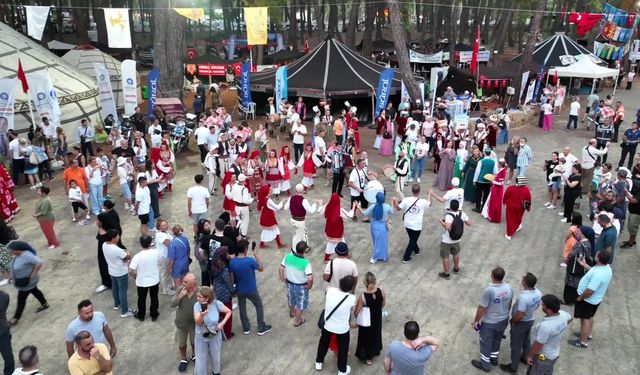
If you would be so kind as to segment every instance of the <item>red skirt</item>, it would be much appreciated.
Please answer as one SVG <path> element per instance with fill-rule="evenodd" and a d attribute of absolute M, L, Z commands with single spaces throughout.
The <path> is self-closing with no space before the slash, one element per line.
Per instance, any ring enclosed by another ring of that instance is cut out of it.
<path fill-rule="evenodd" d="M 223 209 L 226 211 L 228 211 L 232 214 L 230 215 L 235 217 L 235 202 L 225 197 L 223 201 Z"/>
<path fill-rule="evenodd" d="M 0 163 L 0 215 L 5 221 L 9 221 L 13 219 L 15 214 L 20 210 L 17 202 L 14 195 L 13 190 L 15 186 L 12 180 L 9 176 L 4 167 Z"/>

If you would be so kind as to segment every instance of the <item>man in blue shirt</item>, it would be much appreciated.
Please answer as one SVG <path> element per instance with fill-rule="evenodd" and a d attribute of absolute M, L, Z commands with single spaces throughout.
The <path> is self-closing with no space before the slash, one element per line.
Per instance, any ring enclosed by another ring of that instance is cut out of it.
<path fill-rule="evenodd" d="M 603 229 L 595 243 L 594 254 L 604 250 L 608 251 L 610 254 L 610 259 L 607 264 L 611 264 L 613 261 L 617 236 L 618 235 L 617 230 L 611 222 L 611 218 L 605 213 L 598 214 L 597 220 L 599 224 Z"/>
<path fill-rule="evenodd" d="M 578 259 L 579 264 L 584 267 L 588 271 L 580 281 L 577 290 L 579 295 L 575 304 L 574 317 L 580 319 L 580 338 L 575 340 L 570 340 L 569 344 L 579 348 L 584 348 L 588 347 L 588 341 L 592 339 L 593 318 L 608 289 L 612 276 L 612 271 L 609 264 L 611 252 L 603 249 L 596 254 L 596 264 L 591 268 L 584 259 Z"/>
<path fill-rule="evenodd" d="M 631 128 L 626 130 L 623 135 L 623 142 L 621 145 L 621 158 L 617 166 L 621 168 L 628 154 L 629 158 L 627 164 L 627 168 L 631 170 L 634 157 L 635 156 L 638 142 L 640 139 L 640 132 L 637 121 L 631 124 Z"/>
<path fill-rule="evenodd" d="M 90 125 L 89 120 L 83 119 L 81 122 L 81 126 L 77 128 L 77 136 L 81 147 L 81 151 L 85 158 L 88 158 L 88 153 L 90 156 L 94 156 L 94 152 L 92 146 L 93 139 L 95 134 L 93 129 Z"/>
<path fill-rule="evenodd" d="M 237 243 L 238 256 L 230 260 L 229 270 L 236 285 L 236 290 L 238 297 L 238 303 L 244 335 L 248 335 L 251 331 L 251 326 L 246 313 L 246 300 L 249 299 L 254 306 L 256 310 L 258 329 L 258 335 L 262 336 L 268 333 L 272 330 L 272 326 L 265 324 L 263 317 L 264 313 L 263 306 L 257 287 L 255 274 L 255 270 L 261 272 L 265 269 L 263 262 L 257 251 L 255 242 L 252 243 L 252 250 L 254 257 L 247 257 L 249 244 L 247 240 L 242 240 Z"/>

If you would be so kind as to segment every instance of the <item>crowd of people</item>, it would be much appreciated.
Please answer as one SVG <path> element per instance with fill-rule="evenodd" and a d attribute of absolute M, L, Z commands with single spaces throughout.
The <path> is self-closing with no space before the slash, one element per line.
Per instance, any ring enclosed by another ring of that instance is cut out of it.
<path fill-rule="evenodd" d="M 191 228 L 181 226 L 178 218 L 162 214 L 161 200 L 173 191 L 177 167 L 170 140 L 158 116 L 148 125 L 137 108 L 132 139 L 125 139 L 116 131 L 108 135 L 108 148 L 92 147 L 97 133 L 85 119 L 77 129 L 79 146 L 67 146 L 66 136 L 43 119 L 30 142 L 9 131 L 9 153 L 12 157 L 12 180 L 0 166 L 0 205 L 4 221 L 0 228 L 0 268 L 18 290 L 18 303 L 13 319 L 2 321 L 10 297 L 0 290 L 0 340 L 10 345 L 9 325 L 18 325 L 30 293 L 41 303 L 36 313 L 50 308 L 45 296 L 37 287 L 42 262 L 31 245 L 20 240 L 8 223 L 18 210 L 12 191 L 23 175 L 39 196 L 34 215 L 51 250 L 60 246 L 54 227 L 55 219 L 50 198 L 51 163 L 58 158 L 64 163 L 63 181 L 72 221 L 83 227 L 93 218 L 97 224 L 97 261 L 101 282 L 95 292 L 112 291 L 113 307 L 123 319 L 133 317 L 143 322 L 148 315 L 153 323 L 160 317 L 160 294 L 167 296 L 174 311 L 180 373 L 194 361 L 196 375 L 220 374 L 223 342 L 234 337 L 232 318 L 237 308 L 244 336 L 253 333 L 246 306 L 248 299 L 256 310 L 256 334 L 263 337 L 274 329 L 267 321 L 255 273 L 266 271 L 260 252 L 275 241 L 278 248 L 289 248 L 276 273 L 286 286 L 286 299 L 293 327 L 303 326 L 311 302 L 309 292 L 318 282 L 313 278 L 310 243 L 325 241 L 323 278 L 326 292 L 314 369 L 322 371 L 329 348 L 336 354 L 338 375 L 351 373 L 348 363 L 351 328 L 359 330 L 355 358 L 370 366 L 381 356 L 386 374 L 421 374 L 431 355 L 443 346 L 443 340 L 421 334 L 417 321 L 405 322 L 403 341 L 393 341 L 383 352 L 382 333 L 387 292 L 379 287 L 375 273 L 365 272 L 362 293 L 356 293 L 359 278 L 358 267 L 350 257 L 344 228 L 362 218 L 371 231 L 370 264 L 389 262 L 389 230 L 397 217 L 409 236 L 401 261 L 405 265 L 421 252 L 419 241 L 425 217 L 435 215 L 442 229 L 439 251 L 443 269 L 438 275 L 447 280 L 461 272 L 461 246 L 466 228 L 474 228 L 479 222 L 506 223 L 504 237 L 509 241 L 522 227 L 524 213 L 532 209 L 532 193 L 528 185 L 535 156 L 525 137 L 509 137 L 510 116 L 502 111 L 482 114 L 473 125 L 454 125 L 446 101 L 457 96 L 450 87 L 432 111 L 420 102 L 403 100 L 397 110 L 391 102 L 375 121 L 376 136 L 373 148 L 394 162 L 383 166 L 373 165 L 360 136 L 358 109 L 347 102 L 339 111 L 322 102 L 309 112 L 302 98 L 293 103 L 268 101 L 265 120 L 254 132 L 246 121 L 235 122 L 223 107 L 201 111 L 195 133 L 202 168 L 193 175 L 193 185 L 185 193 Z M 575 304 L 574 317 L 580 319 L 580 334 L 570 345 L 581 348 L 589 346 L 594 316 L 610 282 L 617 238 L 626 223 L 630 238 L 621 247 L 634 247 L 640 219 L 640 164 L 633 162 L 640 132 L 636 123 L 622 133 L 623 154 L 616 177 L 606 159 L 608 146 L 617 139 L 625 111 L 620 101 L 611 115 L 606 102 L 594 113 L 598 100 L 590 96 L 588 114 L 597 125 L 595 136 L 583 150 L 579 160 L 567 146 L 544 163 L 550 200 L 543 206 L 551 210 L 563 202 L 562 221 L 570 224 L 560 262 L 566 270 L 563 298 L 536 290 L 536 277 L 529 272 L 522 278 L 522 291 L 516 299 L 512 287 L 504 282 L 505 270 L 498 266 L 491 271 L 491 285 L 484 290 L 472 326 L 480 336 L 480 356 L 470 364 L 486 373 L 496 364 L 505 329 L 511 325 L 511 360 L 499 368 L 514 374 L 522 361 L 533 374 L 551 373 L 571 316 L 560 309 L 560 303 Z M 104 314 L 94 310 L 90 300 L 82 300 L 65 336 L 70 374 L 111 373 L 118 349 Z M 117 177 L 124 210 L 137 217 L 141 233 L 132 252 L 123 244 L 121 220 L 108 184 Z M 547 106 L 561 107 L 564 97 L 562 87 L 546 91 L 541 116 L 544 130 L 553 130 Z M 36 347 L 24 347 L 19 356 L 23 372 L 39 367 Z M 574 205 L 585 193 L 593 226 L 585 225 Z M 307 231 L 306 218 L 313 215 L 325 217 L 324 237 L 319 230 Z M 329 199 L 308 199 L 307 194 L 324 183 Z M 128 297 L 129 279 L 136 283 L 137 308 L 130 308 Z M 572 101 L 569 124 L 577 125 L 580 105 L 578 99 Z M 13 372 L 13 354 L 3 348 L 6 375 Z M 385 191 L 380 180 L 386 176 L 392 179 L 395 192 Z M 189 265 L 195 259 L 199 263 L 201 288 Z M 424 185 L 428 168 L 434 172 L 433 189 Z M 291 226 L 292 238 L 281 238 L 281 225 Z M 545 318 L 534 324 L 534 314 L 541 305 Z M 429 212 L 434 200 L 444 204 L 435 214 Z M 213 208 L 224 212 L 215 220 L 209 216 Z M 349 201 L 342 196 L 345 184 L 349 191 Z M 503 144 L 504 157 L 498 157 L 497 148 Z M 465 202 L 476 215 L 463 211 Z M 630 167 L 622 167 L 628 155 Z M 279 151 L 272 145 L 284 143 Z M 313 123 L 305 125 L 308 114 Z"/>

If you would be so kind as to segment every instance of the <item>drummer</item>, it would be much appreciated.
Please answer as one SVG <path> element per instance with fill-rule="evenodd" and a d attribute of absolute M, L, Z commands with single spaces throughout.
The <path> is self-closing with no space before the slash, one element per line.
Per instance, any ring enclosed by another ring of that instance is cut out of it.
<path fill-rule="evenodd" d="M 366 209 L 369 203 L 365 198 L 364 193 L 368 183 L 371 179 L 375 179 L 368 172 L 364 170 L 364 160 L 360 158 L 356 161 L 356 165 L 349 177 L 349 182 L 351 198 L 351 203 L 358 202 L 361 208 Z M 354 210 L 353 220 L 357 222 L 357 215 Z M 363 221 L 368 222 L 369 220 L 365 218 Z"/>

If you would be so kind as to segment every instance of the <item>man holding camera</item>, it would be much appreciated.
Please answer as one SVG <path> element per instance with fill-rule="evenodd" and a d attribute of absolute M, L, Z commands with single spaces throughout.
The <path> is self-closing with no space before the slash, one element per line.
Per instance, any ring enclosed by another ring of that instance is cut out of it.
<path fill-rule="evenodd" d="M 93 128 L 89 126 L 90 124 L 88 119 L 81 120 L 81 126 L 77 130 L 77 134 L 79 142 L 81 147 L 81 151 L 85 158 L 88 158 L 88 153 L 90 156 L 94 156 L 94 152 L 92 146 L 92 142 L 95 134 Z"/>

